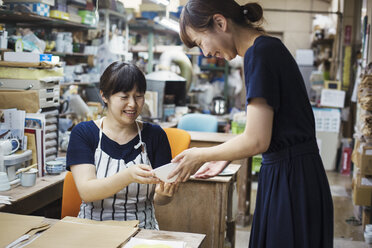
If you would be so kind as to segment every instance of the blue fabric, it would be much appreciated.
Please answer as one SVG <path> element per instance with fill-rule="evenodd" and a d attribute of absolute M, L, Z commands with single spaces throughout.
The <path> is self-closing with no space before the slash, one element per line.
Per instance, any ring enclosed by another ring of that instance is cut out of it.
<path fill-rule="evenodd" d="M 71 165 L 87 163 L 90 164 L 94 164 L 94 154 L 98 145 L 99 137 L 99 129 L 93 121 L 86 122 L 82 122 L 75 126 L 71 132 L 67 155 L 66 165 L 68 169 Z M 169 163 L 171 159 L 171 152 L 169 143 L 166 134 L 160 126 L 147 123 L 143 123 L 143 128 L 141 132 L 142 137 L 142 141 L 146 143 L 146 147 L 149 159 L 153 168 L 156 168 L 162 165 Z M 139 140 L 139 136 L 137 136 L 126 144 L 121 145 L 110 139 L 103 133 L 101 142 L 102 150 L 107 153 L 111 157 L 117 159 L 123 159 L 126 163 L 135 159 L 141 151 L 141 147 L 135 150 L 134 146 L 138 144 Z"/>
<path fill-rule="evenodd" d="M 304 82 L 294 59 L 279 39 L 260 35 L 246 52 L 244 59 L 247 106 L 253 98 L 264 98 L 274 111 L 273 130 L 270 146 L 263 156 L 262 166 L 260 170 L 255 211 L 253 220 L 249 248 L 314 248 L 333 248 L 333 204 L 329 186 L 316 142 L 315 133 L 315 121 L 305 88 Z"/>
<path fill-rule="evenodd" d="M 254 219 L 253 220 L 249 247 L 254 248 L 270 247 L 274 248 L 333 248 L 333 204 L 327 179 L 315 139 L 309 142 L 297 145 L 293 147 L 287 148 L 279 152 L 263 155 L 263 162 L 260 170 Z"/>
<path fill-rule="evenodd" d="M 307 94 L 303 79 L 296 63 L 290 53 L 280 40 L 276 38 L 265 36 L 261 36 L 255 39 L 254 45 L 247 50 L 244 58 L 245 76 L 247 105 L 252 98 L 260 97 L 265 98 L 268 104 L 274 108 L 274 118 L 271 143 L 267 152 L 271 152 L 278 151 L 286 147 L 312 140 L 315 136 L 315 123 L 313 113 Z"/>
<path fill-rule="evenodd" d="M 183 116 L 180 120 L 177 126 L 177 128 L 182 129 L 188 131 L 212 132 L 217 132 L 218 128 L 218 121 L 216 117 L 211 115 L 205 114 L 191 113 L 193 114 L 188 114 Z"/>

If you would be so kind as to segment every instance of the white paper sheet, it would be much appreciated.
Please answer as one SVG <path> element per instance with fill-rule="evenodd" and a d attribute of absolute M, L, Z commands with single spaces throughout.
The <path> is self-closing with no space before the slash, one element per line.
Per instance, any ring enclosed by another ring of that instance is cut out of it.
<path fill-rule="evenodd" d="M 161 248 L 184 248 L 186 247 L 186 243 L 182 241 L 174 241 L 160 240 L 156 240 L 146 239 L 136 238 L 132 237 L 130 240 L 123 248 L 148 248 L 152 247 Z"/>

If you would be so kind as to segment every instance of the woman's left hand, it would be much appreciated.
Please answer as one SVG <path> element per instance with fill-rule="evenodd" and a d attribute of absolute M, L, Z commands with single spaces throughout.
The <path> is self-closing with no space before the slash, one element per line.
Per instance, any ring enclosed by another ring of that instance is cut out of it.
<path fill-rule="evenodd" d="M 155 192 L 157 194 L 162 196 L 171 197 L 178 191 L 179 183 L 168 183 L 160 182 L 160 183 L 156 185 Z"/>
<path fill-rule="evenodd" d="M 174 163 L 179 163 L 179 164 L 175 170 L 167 177 L 171 178 L 176 175 L 179 174 L 178 179 L 177 177 L 177 182 L 186 182 L 189 178 L 192 175 L 205 163 L 202 159 L 202 155 L 203 148 L 197 148 L 193 147 L 195 148 L 188 149 L 184 151 L 175 157 L 172 161 Z"/>

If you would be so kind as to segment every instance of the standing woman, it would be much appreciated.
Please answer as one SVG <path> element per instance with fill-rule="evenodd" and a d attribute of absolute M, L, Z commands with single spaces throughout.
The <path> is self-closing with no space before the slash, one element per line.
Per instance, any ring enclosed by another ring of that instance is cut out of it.
<path fill-rule="evenodd" d="M 153 175 L 152 169 L 168 163 L 171 159 L 171 151 L 166 134 L 159 126 L 140 122 L 136 120 L 144 106 L 144 96 L 146 89 L 146 81 L 142 72 L 134 65 L 122 62 L 113 62 L 104 72 L 100 79 L 100 92 L 107 108 L 107 116 L 97 121 L 82 122 L 75 126 L 71 133 L 67 154 L 67 165 L 72 173 L 82 201 L 78 217 L 100 221 L 107 220 L 139 220 L 139 227 L 149 229 L 159 229 L 155 216 L 153 202 L 162 205 L 168 203 L 177 188 L 177 184 L 158 184 L 155 189 L 155 183 L 160 183 Z"/>
<path fill-rule="evenodd" d="M 239 55 L 244 57 L 244 67 L 246 90 L 246 109 L 247 115 L 245 131 L 227 142 L 214 147 L 189 149 L 178 155 L 172 162 L 181 162 L 172 175 L 180 173 L 179 181 L 185 181 L 203 164 L 209 161 L 198 172 L 196 176 L 204 178 L 216 175 L 226 166 L 228 162 L 210 162 L 214 161 L 230 161 L 244 158 L 263 153 L 263 159 L 259 179 L 255 212 L 251 230 L 249 247 L 256 248 L 266 247 L 285 248 L 333 248 L 333 205 L 329 186 L 316 142 L 314 116 L 307 95 L 303 79 L 296 63 L 288 50 L 279 39 L 268 36 L 260 26 L 264 12 L 258 3 L 249 3 L 243 6 L 238 5 L 234 0 L 189 0 L 182 10 L 180 24 L 182 41 L 190 48 L 196 46 L 201 48 L 205 56 L 214 56 L 230 60 Z"/>

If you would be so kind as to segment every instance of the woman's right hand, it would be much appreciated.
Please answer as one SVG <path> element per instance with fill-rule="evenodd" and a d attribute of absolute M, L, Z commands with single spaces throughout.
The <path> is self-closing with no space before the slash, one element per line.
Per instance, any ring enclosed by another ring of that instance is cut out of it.
<path fill-rule="evenodd" d="M 142 164 L 135 164 L 137 165 L 133 165 L 127 169 L 129 173 L 130 179 L 131 177 L 131 182 L 143 184 L 156 184 L 160 182 L 160 180 L 159 179 L 155 177 L 154 173 L 152 171 L 152 167 L 148 165 Z"/>

